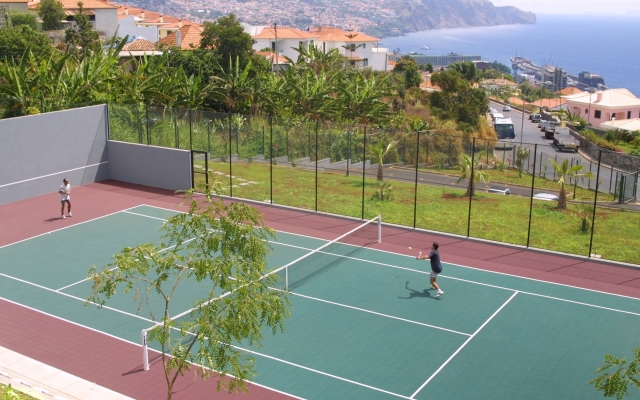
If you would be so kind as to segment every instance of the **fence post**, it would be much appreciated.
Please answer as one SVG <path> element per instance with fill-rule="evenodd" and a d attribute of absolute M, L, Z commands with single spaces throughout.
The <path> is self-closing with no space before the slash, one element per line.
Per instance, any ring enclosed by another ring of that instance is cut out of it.
<path fill-rule="evenodd" d="M 601 164 L 601 160 L 602 150 L 599 150 L 598 165 L 598 169 L 596 179 L 596 186 L 594 198 L 593 209 L 592 221 L 591 230 L 589 250 L 588 257 L 591 258 L 594 232 L 595 217 L 597 209 L 597 201 L 599 182 L 599 176 Z"/>
<path fill-rule="evenodd" d="M 147 145 L 151 145 L 151 141 L 149 129 L 149 122 L 148 109 L 148 105 L 145 104 L 145 121 L 147 137 Z"/>
<path fill-rule="evenodd" d="M 613 166 L 611 166 L 610 169 L 611 169 L 610 180 L 609 189 L 609 193 L 611 193 L 611 187 L 613 179 Z"/>
<path fill-rule="evenodd" d="M 474 136 L 472 143 L 471 171 L 469 187 L 470 189 L 469 196 L 468 216 L 467 233 L 467 237 L 470 237 L 470 231 L 472 200 L 474 192 L 474 168 L 475 146 L 475 138 Z"/>
<path fill-rule="evenodd" d="M 535 174 L 533 172 L 532 176 L 532 180 L 530 198 L 530 209 L 528 227 L 527 242 L 526 247 L 529 248 L 530 244 L 531 222 L 532 224 L 532 214 L 533 200 L 535 180 Z M 537 156 L 537 144 L 534 144 L 534 171 L 535 172 L 536 156 Z M 542 161 L 542 157 L 541 155 L 541 159 Z"/>
<path fill-rule="evenodd" d="M 232 114 L 228 113 L 229 135 L 229 145 L 228 143 L 229 151 L 229 181 L 230 197 L 233 197 L 233 190 L 232 169 L 232 117 L 231 119 Z"/>
<path fill-rule="evenodd" d="M 365 220 L 364 219 L 364 209 L 365 187 L 365 178 L 366 156 L 366 142 L 367 132 L 367 128 L 365 125 L 364 130 L 363 155 L 362 162 L 363 162 L 362 175 L 362 189 L 361 210 L 361 219 Z"/>
<path fill-rule="evenodd" d="M 178 149 L 180 148 L 180 143 L 179 130 L 177 122 L 177 117 L 176 113 L 172 107 L 171 112 L 171 113 L 173 117 L 174 127 L 175 144 L 175 148 Z"/>
<path fill-rule="evenodd" d="M 207 119 L 206 121 L 207 129 L 207 150 L 209 154 L 211 151 L 211 120 Z"/>
<path fill-rule="evenodd" d="M 417 202 L 418 180 L 418 169 L 419 165 L 420 143 L 420 133 L 421 132 L 417 131 L 416 142 L 416 161 L 415 172 L 414 195 L 414 220 L 413 227 L 415 230 L 417 223 Z"/>
<path fill-rule="evenodd" d="M 269 116 L 269 120 L 270 134 L 269 140 L 270 146 L 269 145 L 270 152 L 269 150 L 270 170 L 270 203 L 273 204 L 273 145 L 272 141 L 273 135 L 273 116 Z"/>
<path fill-rule="evenodd" d="M 189 134 L 190 146 L 190 150 L 193 150 L 193 146 L 192 127 L 192 109 L 190 109 L 188 110 L 189 122 Z"/>
<path fill-rule="evenodd" d="M 347 157 L 346 174 L 347 178 L 349 175 L 349 169 L 351 161 L 351 135 L 350 128 L 347 132 L 348 140 L 348 148 Z"/>
<path fill-rule="evenodd" d="M 318 157 L 319 135 L 318 131 L 319 123 L 320 122 L 316 121 L 315 132 L 315 156 L 316 160 L 315 167 L 315 210 L 317 213 L 318 209 Z"/>

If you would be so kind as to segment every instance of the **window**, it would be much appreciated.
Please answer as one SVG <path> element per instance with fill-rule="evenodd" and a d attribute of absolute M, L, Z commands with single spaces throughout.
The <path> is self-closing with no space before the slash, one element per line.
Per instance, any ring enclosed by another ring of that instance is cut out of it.
<path fill-rule="evenodd" d="M 303 42 L 301 41 L 299 41 L 299 48 L 303 48 Z"/>
<path fill-rule="evenodd" d="M 368 66 L 368 58 L 364 58 L 363 61 L 363 66 L 366 67 Z"/>
<path fill-rule="evenodd" d="M 627 114 L 627 119 L 631 119 L 631 111 L 628 111 Z"/>
<path fill-rule="evenodd" d="M 272 51 L 275 51 L 276 49 L 276 42 L 274 41 L 271 42 L 271 47 Z"/>
<path fill-rule="evenodd" d="M 366 47 L 366 43 L 363 43 L 362 48 L 365 49 Z"/>
<path fill-rule="evenodd" d="M 596 110 L 594 116 L 596 119 L 600 119 L 601 117 L 601 112 L 600 110 Z"/>

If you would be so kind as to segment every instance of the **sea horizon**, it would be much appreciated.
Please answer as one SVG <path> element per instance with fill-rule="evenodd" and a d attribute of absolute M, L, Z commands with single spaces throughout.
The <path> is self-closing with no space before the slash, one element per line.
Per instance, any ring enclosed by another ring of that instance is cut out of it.
<path fill-rule="evenodd" d="M 442 55 L 450 53 L 480 55 L 483 61 L 496 61 L 511 67 L 510 57 L 517 55 L 525 57 L 538 65 L 545 64 L 560 67 L 570 74 L 577 76 L 582 70 L 602 76 L 608 88 L 626 88 L 636 96 L 640 95 L 640 52 L 633 50 L 638 47 L 635 38 L 640 37 L 640 14 L 537 14 L 537 24 L 518 24 L 482 27 L 448 28 L 416 32 L 400 36 L 383 38 L 381 46 L 393 51 L 399 48 L 402 53 L 416 52 L 431 55 Z M 421 46 L 428 46 L 431 50 L 423 50 Z"/>

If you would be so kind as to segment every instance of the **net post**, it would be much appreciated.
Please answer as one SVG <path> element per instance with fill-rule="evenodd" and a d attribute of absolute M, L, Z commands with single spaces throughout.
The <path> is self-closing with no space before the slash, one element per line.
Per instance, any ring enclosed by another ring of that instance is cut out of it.
<path fill-rule="evenodd" d="M 378 215 L 377 220 L 377 226 L 378 230 L 377 235 L 377 242 L 380 243 L 381 243 L 381 215 Z"/>
<path fill-rule="evenodd" d="M 289 280 L 288 267 L 286 267 L 285 270 L 285 290 L 288 291 L 289 289 Z"/>
<path fill-rule="evenodd" d="M 142 338 L 143 363 L 143 368 L 145 371 L 149 370 L 149 359 L 148 355 L 147 336 L 147 331 L 143 329 L 141 334 Z"/>

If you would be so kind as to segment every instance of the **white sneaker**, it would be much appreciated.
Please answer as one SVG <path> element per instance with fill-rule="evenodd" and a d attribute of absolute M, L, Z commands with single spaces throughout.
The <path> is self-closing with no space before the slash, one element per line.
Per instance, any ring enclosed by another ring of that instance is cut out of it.
<path fill-rule="evenodd" d="M 72 215 L 72 214 L 70 211 L 68 214 L 68 217 L 71 217 Z"/>
<path fill-rule="evenodd" d="M 64 219 L 67 217 L 63 214 L 62 216 L 61 214 L 61 218 Z"/>
<path fill-rule="evenodd" d="M 436 295 L 435 297 L 437 298 L 443 295 L 444 293 L 443 291 L 439 291 Z"/>

